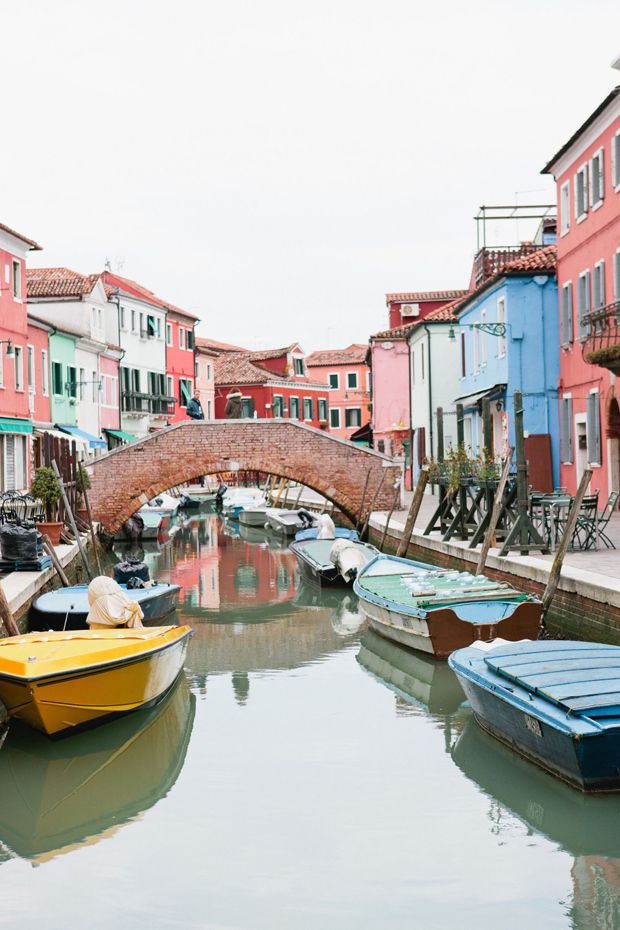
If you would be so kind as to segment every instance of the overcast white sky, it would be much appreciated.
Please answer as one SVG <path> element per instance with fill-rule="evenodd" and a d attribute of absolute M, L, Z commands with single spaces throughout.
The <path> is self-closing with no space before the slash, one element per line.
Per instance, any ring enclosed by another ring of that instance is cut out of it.
<path fill-rule="evenodd" d="M 1 221 L 40 242 L 45 250 L 32 256 L 32 265 L 64 265 L 84 273 L 102 270 L 105 262 L 201 317 L 201 334 L 253 347 L 300 341 L 307 351 L 362 341 L 386 323 L 385 291 L 465 287 L 476 242 L 473 217 L 481 203 L 541 202 L 554 197 L 552 183 L 539 174 L 542 166 L 620 79 L 609 63 L 620 53 L 620 3 L 616 0 L 442 0 L 315 0 L 301 4 L 291 0 L 30 0 L 3 7 L 0 64 L 3 75 L 2 149 L 5 177 Z"/>

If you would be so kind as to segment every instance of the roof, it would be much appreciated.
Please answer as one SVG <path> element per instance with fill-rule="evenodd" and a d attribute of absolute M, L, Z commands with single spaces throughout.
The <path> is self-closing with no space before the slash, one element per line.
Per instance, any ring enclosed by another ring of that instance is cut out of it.
<path fill-rule="evenodd" d="M 343 364 L 364 363 L 368 348 L 368 344 L 353 344 L 343 349 L 323 350 L 319 350 L 306 356 L 306 367 L 316 367 Z"/>
<path fill-rule="evenodd" d="M 404 338 L 408 336 L 410 332 L 418 326 L 428 323 L 433 323 L 448 322 L 455 319 L 456 311 L 464 298 L 468 296 L 469 292 L 463 290 L 460 297 L 432 311 L 425 316 L 408 323 L 377 333 L 370 337 L 372 339 L 392 339 Z"/>
<path fill-rule="evenodd" d="M 541 248 L 529 254 L 506 263 L 493 275 L 485 280 L 476 288 L 457 301 L 453 307 L 453 313 L 456 315 L 476 298 L 503 278 L 513 276 L 525 276 L 539 274 L 545 274 L 550 275 L 555 274 L 557 263 L 557 245 L 549 245 Z"/>
<path fill-rule="evenodd" d="M 174 305 L 157 295 L 152 291 L 135 281 L 105 270 L 102 275 L 105 284 L 117 288 L 128 296 L 134 296 L 159 308 L 165 310 L 169 310 L 173 312 L 195 321 L 201 320 L 200 318 Z"/>
<path fill-rule="evenodd" d="M 34 314 L 29 306 L 28 311 L 28 319 L 35 323 L 39 322 L 48 325 L 56 332 L 63 334 L 67 334 L 74 337 L 81 338 L 86 335 L 86 331 L 77 327 L 73 327 L 69 324 L 57 320 L 54 316 L 54 311 L 50 310 L 44 305 L 39 304 Z"/>
<path fill-rule="evenodd" d="M 407 324 L 402 324 L 394 328 L 381 331 L 370 336 L 370 339 L 390 339 L 405 338 L 409 332 L 419 321 L 417 320 Z"/>
<path fill-rule="evenodd" d="M 293 343 L 285 347 L 273 349 L 268 349 L 251 351 L 248 353 L 250 358 L 257 360 L 268 359 L 273 359 L 282 357 L 299 348 L 298 343 Z"/>
<path fill-rule="evenodd" d="M 290 378 L 259 365 L 254 357 L 254 353 L 244 352 L 227 352 L 219 355 L 214 362 L 214 373 L 216 385 L 264 384 L 268 382 L 275 382 L 297 386 L 311 385 L 328 388 L 324 382 L 314 382 L 308 379 L 302 381 Z"/>
<path fill-rule="evenodd" d="M 27 299 L 51 297 L 71 297 L 80 298 L 91 293 L 100 278 L 100 274 L 85 275 L 64 267 L 50 267 L 46 268 L 26 268 L 27 284 Z"/>
<path fill-rule="evenodd" d="M 551 173 L 555 164 L 572 146 L 596 119 L 616 98 L 620 93 L 620 85 L 618 85 L 607 96 L 568 140 L 555 154 L 544 167 L 541 172 L 543 174 Z"/>
<path fill-rule="evenodd" d="M 34 241 L 24 236 L 13 229 L 9 227 L 4 224 L 0 223 L 0 230 L 1 230 L 18 239 L 23 242 L 29 246 L 31 250 L 42 250 L 43 247 Z"/>
<path fill-rule="evenodd" d="M 467 290 L 443 290 L 439 291 L 419 292 L 386 293 L 386 302 L 419 302 L 443 300 L 453 300 L 466 294 Z"/>
<path fill-rule="evenodd" d="M 237 345 L 230 344 L 212 339 L 198 336 L 196 339 L 196 345 L 204 349 L 209 349 L 215 352 L 243 352 L 250 351 Z"/>

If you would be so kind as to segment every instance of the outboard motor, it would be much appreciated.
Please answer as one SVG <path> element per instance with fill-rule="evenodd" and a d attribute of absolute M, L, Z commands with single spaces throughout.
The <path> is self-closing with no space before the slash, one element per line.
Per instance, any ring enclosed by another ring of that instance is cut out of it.
<path fill-rule="evenodd" d="M 216 511 L 221 512 L 223 508 L 223 500 L 225 495 L 228 490 L 228 486 L 225 484 L 221 484 L 218 488 L 216 493 L 215 500 L 215 505 Z"/>
<path fill-rule="evenodd" d="M 298 512 L 298 516 L 303 528 L 306 529 L 313 527 L 315 523 L 315 518 L 310 512 L 305 509 L 301 508 Z"/>
<path fill-rule="evenodd" d="M 114 566 L 114 580 L 119 584 L 124 584 L 128 585 L 131 579 L 139 579 L 142 583 L 150 581 L 150 575 L 148 566 L 138 557 L 134 555 L 127 554 L 125 561 L 118 563 Z"/>

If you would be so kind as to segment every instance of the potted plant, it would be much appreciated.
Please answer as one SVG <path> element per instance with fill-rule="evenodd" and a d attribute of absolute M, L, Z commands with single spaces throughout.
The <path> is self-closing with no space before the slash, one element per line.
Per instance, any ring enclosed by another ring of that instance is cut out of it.
<path fill-rule="evenodd" d="M 77 471 L 76 480 L 76 491 L 77 495 L 76 508 L 77 513 L 86 524 L 88 521 L 88 512 L 84 505 L 84 493 L 92 488 L 91 482 L 89 474 L 83 467 L 79 467 Z"/>
<path fill-rule="evenodd" d="M 36 524 L 38 530 L 43 534 L 47 534 L 54 546 L 59 545 L 63 523 L 55 521 L 53 516 L 57 516 L 57 506 L 61 493 L 58 482 L 53 470 L 49 467 L 44 466 L 37 468 L 31 488 L 32 495 L 40 501 L 45 511 L 46 521 Z"/>

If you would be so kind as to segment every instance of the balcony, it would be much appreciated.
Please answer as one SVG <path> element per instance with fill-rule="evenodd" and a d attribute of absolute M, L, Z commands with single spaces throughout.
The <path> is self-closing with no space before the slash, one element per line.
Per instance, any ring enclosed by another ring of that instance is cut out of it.
<path fill-rule="evenodd" d="M 176 398 L 168 395 L 155 395 L 151 397 L 150 411 L 153 415 L 160 416 L 166 416 L 174 414 Z"/>
<path fill-rule="evenodd" d="M 606 368 L 616 375 L 620 375 L 620 299 L 593 311 L 584 317 L 584 321 L 588 326 L 588 335 L 582 347 L 583 358 L 587 363 Z"/>
<path fill-rule="evenodd" d="M 121 408 L 123 412 L 141 414 L 145 415 L 149 413 L 149 406 L 151 399 L 151 395 L 133 391 L 123 391 L 121 395 Z"/>
<path fill-rule="evenodd" d="M 470 286 L 476 288 L 499 272 L 501 268 L 509 262 L 529 255 L 539 250 L 543 246 L 529 242 L 525 242 L 518 245 L 512 246 L 483 247 L 475 255 Z"/>

